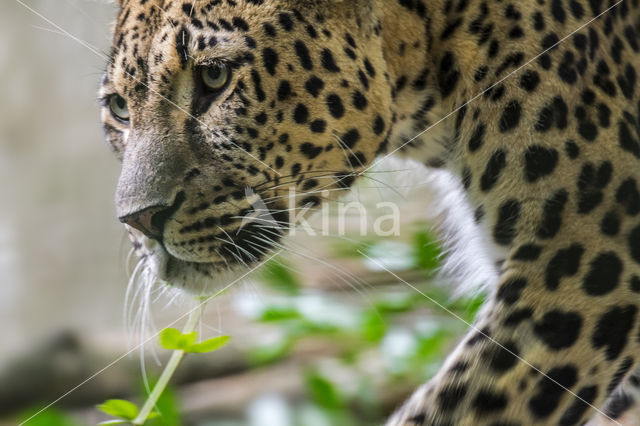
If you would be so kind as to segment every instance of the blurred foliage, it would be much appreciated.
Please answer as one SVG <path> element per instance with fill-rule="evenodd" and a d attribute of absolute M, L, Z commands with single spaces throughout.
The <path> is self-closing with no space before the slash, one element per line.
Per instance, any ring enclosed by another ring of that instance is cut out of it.
<path fill-rule="evenodd" d="M 267 262 L 259 278 L 270 291 L 261 299 L 262 303 L 253 317 L 255 321 L 278 331 L 276 338 L 264 343 L 257 343 L 249 349 L 248 358 L 256 368 L 284 360 L 309 341 L 328 348 L 327 352 L 305 359 L 303 380 L 305 391 L 303 398 L 288 402 L 288 423 L 281 426 L 369 426 L 383 424 L 386 415 L 385 394 L 392 388 L 407 392 L 429 379 L 439 368 L 445 355 L 475 316 L 483 301 L 483 297 L 453 299 L 449 290 L 433 281 L 441 264 L 442 249 L 426 226 L 418 225 L 405 241 L 377 241 L 369 239 L 340 239 L 332 248 L 333 257 L 358 262 L 373 274 L 387 275 L 386 288 L 360 287 L 353 287 L 358 293 L 336 291 L 320 292 L 305 288 L 303 276 L 290 267 L 286 260 L 279 257 Z M 228 337 L 224 336 L 196 344 L 197 334 L 168 329 L 162 332 L 161 343 L 166 348 L 193 352 L 220 348 L 228 342 Z M 176 426 L 185 424 L 177 399 L 172 389 L 166 389 L 153 412 L 159 414 L 145 424 L 153 426 Z M 62 414 L 48 409 L 28 424 L 38 426 L 79 426 Z M 119 418 L 130 418 L 137 413 L 137 407 L 124 407 L 117 401 L 103 410 Z M 211 419 L 196 424 L 200 426 L 259 426 L 253 421 Z M 407 280 L 414 288 L 404 284 L 384 269 L 399 275 L 406 274 Z M 367 364 L 373 353 L 377 361 L 373 367 Z M 143 401 L 147 392 L 141 392 L 139 399 Z"/>
<path fill-rule="evenodd" d="M 36 409 L 28 410 L 27 412 L 20 416 L 20 423 L 27 421 L 29 426 L 79 426 L 79 424 L 77 423 L 64 413 L 53 408 L 47 408 L 40 412 L 40 409 Z"/>
<path fill-rule="evenodd" d="M 183 423 L 180 413 L 180 409 L 177 397 L 171 387 L 166 387 L 160 395 L 155 405 L 154 411 L 150 413 L 144 424 L 147 426 L 181 426 Z M 129 424 L 139 415 L 139 409 L 137 405 L 127 400 L 111 399 L 97 406 L 100 411 L 116 419 L 104 421 L 100 425 L 123 424 Z M 140 391 L 139 399 L 142 400 L 146 399 L 148 394 L 147 386 L 142 385 Z M 157 379 L 153 379 L 148 382 L 149 389 L 156 387 Z"/>
<path fill-rule="evenodd" d="M 291 271 L 290 267 L 282 260 L 272 260 L 265 265 L 262 269 L 261 280 L 267 285 L 276 290 L 289 294 L 298 294 L 300 291 L 300 284 L 296 276 Z"/>
<path fill-rule="evenodd" d="M 442 253 L 440 247 L 432 233 L 425 229 L 414 233 L 412 242 L 413 254 L 413 259 L 416 266 L 425 271 L 433 271 L 439 266 Z"/>
<path fill-rule="evenodd" d="M 167 387 L 162 393 L 155 406 L 158 416 L 154 418 L 151 418 L 144 424 L 148 426 L 179 426 L 183 425 L 180 414 L 180 409 L 178 401 L 174 391 L 171 387 Z M 146 391 L 142 394 L 146 395 Z"/>
<path fill-rule="evenodd" d="M 304 290 L 303 278 L 291 270 L 282 259 L 274 259 L 267 266 L 264 277 L 270 288 L 289 296 L 274 298 L 273 302 L 268 301 L 255 320 L 261 323 L 278 326 L 282 333 L 277 341 L 254 347 L 249 358 L 257 365 L 272 363 L 287 357 L 305 340 L 320 340 L 337 349 L 336 359 L 345 368 L 357 375 L 355 390 L 345 391 L 335 375 L 318 366 L 316 361 L 311 361 L 304 380 L 308 399 L 315 416 L 323 418 L 325 423 L 316 419 L 315 423 L 294 423 L 299 424 L 357 426 L 380 424 L 385 418 L 379 407 L 382 399 L 372 381 L 385 377 L 389 384 L 400 383 L 406 387 L 417 386 L 435 374 L 447 352 L 466 327 L 464 323 L 451 317 L 451 313 L 467 322 L 471 322 L 483 301 L 482 297 L 454 300 L 448 290 L 432 282 L 441 263 L 442 250 L 432 233 L 425 227 L 419 227 L 412 234 L 409 242 L 341 239 L 334 247 L 334 256 L 345 259 L 359 259 L 374 270 L 387 274 L 379 265 L 396 272 L 413 271 L 424 278 L 418 283 L 412 282 L 422 294 L 407 286 L 396 286 L 383 296 L 373 296 L 364 303 L 348 303 L 340 293 L 318 294 Z M 357 366 L 372 351 L 383 356 L 383 370 L 372 374 L 359 371 Z M 389 282 L 398 282 L 393 276 L 389 275 Z"/>

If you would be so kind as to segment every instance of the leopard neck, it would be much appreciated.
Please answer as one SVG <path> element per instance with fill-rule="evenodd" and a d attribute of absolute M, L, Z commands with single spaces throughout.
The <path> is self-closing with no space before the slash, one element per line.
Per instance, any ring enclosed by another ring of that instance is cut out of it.
<path fill-rule="evenodd" d="M 394 126 L 390 139 L 390 150 L 402 147 L 402 153 L 429 166 L 443 166 L 455 140 L 452 120 L 447 120 L 420 137 L 412 140 L 457 107 L 457 101 L 467 95 L 464 83 L 459 84 L 475 67 L 479 59 L 477 45 L 461 38 L 455 30 L 468 20 L 467 14 L 474 13 L 464 0 L 397 1 L 375 0 L 382 31 L 382 48 L 392 94 L 395 117 Z M 458 62 L 447 62 L 447 58 L 456 56 Z"/>

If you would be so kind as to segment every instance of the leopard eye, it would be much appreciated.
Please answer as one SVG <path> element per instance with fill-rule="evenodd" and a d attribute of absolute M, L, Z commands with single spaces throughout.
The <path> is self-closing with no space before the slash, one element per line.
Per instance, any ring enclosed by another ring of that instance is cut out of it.
<path fill-rule="evenodd" d="M 201 73 L 202 81 L 207 89 L 211 91 L 219 91 L 224 88 L 229 80 L 230 76 L 230 72 L 227 66 L 223 64 L 218 64 L 202 68 Z"/>
<path fill-rule="evenodd" d="M 129 121 L 130 115 L 128 108 L 127 102 L 124 98 L 117 94 L 114 94 L 109 97 L 109 106 L 110 110 L 114 117 L 120 120 L 125 122 Z"/>

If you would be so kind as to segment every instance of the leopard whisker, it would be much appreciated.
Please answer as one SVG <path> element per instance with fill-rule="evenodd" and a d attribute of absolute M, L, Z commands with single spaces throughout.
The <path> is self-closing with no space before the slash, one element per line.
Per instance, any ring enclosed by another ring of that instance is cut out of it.
<path fill-rule="evenodd" d="M 218 226 L 218 228 L 230 239 L 227 241 L 218 237 L 215 237 L 221 241 L 225 241 L 233 246 L 236 250 L 240 250 L 247 251 L 241 247 L 236 243 L 233 240 L 227 231 Z M 237 257 L 230 251 L 229 251 L 236 259 L 240 263 L 248 268 L 249 268 L 249 265 L 242 259 L 242 255 L 238 251 L 238 257 Z M 255 256 L 250 256 L 250 259 L 255 260 Z"/>

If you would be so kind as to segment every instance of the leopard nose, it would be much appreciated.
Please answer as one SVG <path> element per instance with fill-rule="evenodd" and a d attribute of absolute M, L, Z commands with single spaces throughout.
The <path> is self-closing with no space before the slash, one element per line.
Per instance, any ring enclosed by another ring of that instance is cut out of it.
<path fill-rule="evenodd" d="M 162 205 L 148 207 L 136 212 L 118 218 L 120 221 L 144 233 L 149 238 L 161 241 L 166 223 L 175 213 L 181 206 L 185 199 L 184 193 L 180 192 L 176 197 L 172 205 L 168 206 Z"/>
<path fill-rule="evenodd" d="M 161 241 L 164 228 L 167 218 L 166 212 L 169 208 L 165 206 L 154 206 L 132 214 L 118 218 L 120 221 L 144 233 L 149 238 Z"/>

